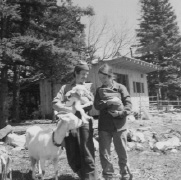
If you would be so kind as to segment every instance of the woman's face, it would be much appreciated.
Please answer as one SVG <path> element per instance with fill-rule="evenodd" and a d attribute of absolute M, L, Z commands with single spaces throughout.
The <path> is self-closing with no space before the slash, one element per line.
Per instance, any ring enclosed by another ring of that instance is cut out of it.
<path fill-rule="evenodd" d="M 99 73 L 98 74 L 99 78 L 102 84 L 105 85 L 110 85 L 112 82 L 112 77 L 109 76 L 105 74 Z"/>
<path fill-rule="evenodd" d="M 78 74 L 76 73 L 75 72 L 76 83 L 84 83 L 86 80 L 88 76 L 89 72 L 90 71 L 85 70 L 81 70 Z"/>

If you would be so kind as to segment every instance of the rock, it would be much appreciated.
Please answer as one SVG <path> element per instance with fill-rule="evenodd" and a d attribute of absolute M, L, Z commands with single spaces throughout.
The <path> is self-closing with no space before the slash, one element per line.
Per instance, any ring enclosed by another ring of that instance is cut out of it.
<path fill-rule="evenodd" d="M 149 142 L 155 142 L 153 143 L 157 142 L 157 140 L 156 136 L 157 136 L 154 132 L 148 131 L 146 131 L 144 132 L 145 140 Z"/>
<path fill-rule="evenodd" d="M 180 146 L 180 141 L 178 137 L 173 137 L 167 140 L 167 142 L 169 142 L 172 147 L 176 147 Z"/>
<path fill-rule="evenodd" d="M 127 115 L 127 120 L 130 121 L 135 121 L 136 120 L 134 116 L 135 115 L 129 115 L 128 117 Z"/>
<path fill-rule="evenodd" d="M 163 141 L 155 143 L 154 147 L 155 149 L 163 151 L 164 150 L 171 148 L 170 143 L 166 141 Z"/>
<path fill-rule="evenodd" d="M 133 150 L 134 149 L 136 145 L 135 142 L 129 142 L 128 141 L 127 146 L 129 150 Z"/>
<path fill-rule="evenodd" d="M 139 143 L 136 143 L 135 149 L 141 151 L 145 150 L 144 149 L 143 145 Z"/>
<path fill-rule="evenodd" d="M 146 131 L 150 131 L 152 128 L 150 126 L 146 127 L 138 128 L 137 131 L 141 131 L 142 132 Z"/>
<path fill-rule="evenodd" d="M 138 131 L 130 130 L 128 130 L 128 134 L 127 134 L 129 141 L 139 142 L 143 143 L 141 142 L 145 142 L 145 138 L 143 133 Z"/>
<path fill-rule="evenodd" d="M 149 143 L 150 149 L 154 149 L 154 142 L 150 141 Z"/>
<path fill-rule="evenodd" d="M 8 134 L 8 136 L 6 138 L 6 143 L 14 147 L 24 147 L 25 143 L 26 140 L 25 135 L 18 135 L 14 133 L 10 133 L 12 134 Z"/>
<path fill-rule="evenodd" d="M 8 134 L 12 132 L 13 129 L 11 125 L 8 125 L 6 126 L 2 129 L 0 129 L 0 139 L 2 139 L 8 135 Z"/>
<path fill-rule="evenodd" d="M 161 150 L 174 149 L 175 147 L 179 147 L 180 145 L 180 141 L 178 137 L 173 137 L 171 138 L 166 141 L 162 141 L 155 143 L 155 148 L 159 150 Z"/>
<path fill-rule="evenodd" d="M 173 149 L 169 152 L 176 153 L 179 151 L 175 149 Z"/>

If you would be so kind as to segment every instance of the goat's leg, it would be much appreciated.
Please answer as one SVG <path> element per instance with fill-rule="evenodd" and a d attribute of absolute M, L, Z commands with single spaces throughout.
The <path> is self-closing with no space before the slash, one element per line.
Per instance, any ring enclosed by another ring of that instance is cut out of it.
<path fill-rule="evenodd" d="M 88 119 L 90 119 L 90 116 L 87 115 L 81 105 L 79 101 L 75 103 L 75 109 L 80 112 L 80 113 L 82 117 L 83 118 L 81 118 L 84 124 L 88 124 Z"/>
<path fill-rule="evenodd" d="M 5 165 L 6 164 L 2 163 L 2 180 L 5 180 L 6 176 L 5 178 Z"/>
<path fill-rule="evenodd" d="M 30 158 L 32 171 L 32 179 L 36 180 L 34 179 L 36 179 L 35 172 L 36 159 L 35 159 L 31 157 Z"/>
<path fill-rule="evenodd" d="M 4 157 L 5 156 L 1 156 L 1 160 L 2 172 L 1 171 L 2 175 L 2 180 L 6 180 L 7 178 L 7 163 Z"/>
<path fill-rule="evenodd" d="M 39 162 L 39 175 L 40 175 L 42 180 L 44 180 L 45 170 L 45 160 L 44 159 L 40 159 Z"/>
<path fill-rule="evenodd" d="M 9 179 L 12 180 L 12 170 L 13 169 L 9 168 Z"/>
<path fill-rule="evenodd" d="M 4 172 L 4 179 L 2 180 L 7 180 L 9 167 L 9 157 L 5 157 L 5 161 Z"/>
<path fill-rule="evenodd" d="M 7 168 L 9 175 L 9 179 L 12 180 L 12 174 L 11 163 L 11 159 L 12 158 L 8 157 L 7 164 Z"/>
<path fill-rule="evenodd" d="M 53 159 L 53 162 L 55 174 L 55 180 L 58 180 L 58 159 L 56 158 L 57 159 Z"/>
<path fill-rule="evenodd" d="M 0 158 L 0 164 L 1 162 L 0 166 L 1 170 L 0 168 L 1 175 L 1 179 L 3 179 L 3 161 L 1 155 Z"/>
<path fill-rule="evenodd" d="M 4 178 L 4 180 L 7 180 L 7 164 L 5 164 L 5 165 Z"/>
<path fill-rule="evenodd" d="M 94 118 L 85 113 L 84 108 L 90 106 L 94 104 L 92 103 L 94 102 L 90 101 L 86 103 L 82 105 L 83 104 L 78 105 L 80 104 L 77 105 L 78 102 L 76 102 L 75 106 L 78 110 L 79 111 L 80 111 L 82 117 L 86 119 L 86 120 L 90 119 L 94 120 L 92 119 Z"/>

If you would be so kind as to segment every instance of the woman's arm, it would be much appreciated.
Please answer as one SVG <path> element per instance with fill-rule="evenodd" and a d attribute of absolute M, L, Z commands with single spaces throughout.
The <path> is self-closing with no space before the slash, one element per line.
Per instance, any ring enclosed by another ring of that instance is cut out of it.
<path fill-rule="evenodd" d="M 63 110 L 61 109 L 63 109 L 69 112 L 72 112 L 72 107 L 67 107 L 66 108 L 65 103 L 63 103 L 65 100 L 65 91 L 66 85 L 63 85 L 60 90 L 57 94 L 55 98 L 54 98 L 52 103 L 53 109 L 57 111 L 58 112 Z"/>

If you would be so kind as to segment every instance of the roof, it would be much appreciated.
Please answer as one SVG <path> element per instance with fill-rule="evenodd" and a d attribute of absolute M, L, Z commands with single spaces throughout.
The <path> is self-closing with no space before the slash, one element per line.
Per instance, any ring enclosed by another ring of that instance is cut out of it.
<path fill-rule="evenodd" d="M 159 66 L 155 65 L 151 63 L 146 62 L 141 60 L 128 57 L 122 56 L 121 57 L 117 57 L 112 59 L 100 61 L 101 63 L 105 63 L 105 62 L 111 65 L 118 67 L 118 66 L 128 69 L 132 70 L 136 70 L 144 73 L 148 73 L 159 70 Z M 98 63 L 98 59 L 97 61 L 92 62 L 92 64 L 96 64 Z"/>

